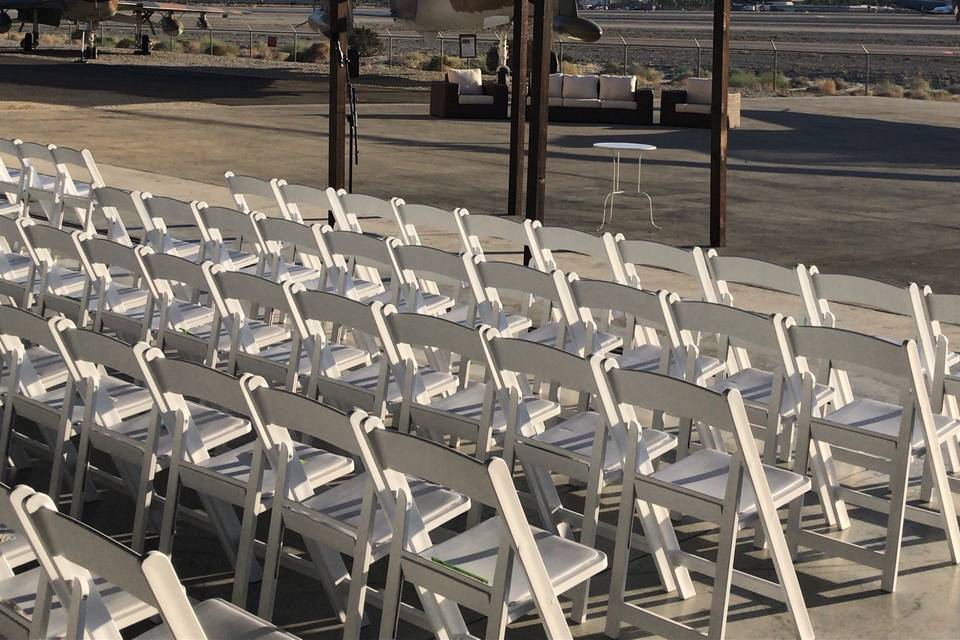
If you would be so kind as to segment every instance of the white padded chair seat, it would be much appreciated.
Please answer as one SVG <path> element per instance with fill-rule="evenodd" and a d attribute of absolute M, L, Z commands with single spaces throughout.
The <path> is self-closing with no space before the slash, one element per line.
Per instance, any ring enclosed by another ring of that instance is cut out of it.
<path fill-rule="evenodd" d="M 569 420 L 550 427 L 543 433 L 537 435 L 533 439 L 577 454 L 589 459 L 592 453 L 592 447 L 596 429 L 601 427 L 602 417 L 596 412 L 591 411 L 581 413 Z M 646 428 L 641 430 L 641 443 L 646 449 L 650 459 L 655 459 L 677 446 L 677 440 L 674 436 L 658 430 Z M 608 436 L 608 441 L 602 468 L 606 474 L 622 472 L 622 461 L 624 454 L 614 440 Z"/>
<path fill-rule="evenodd" d="M 7 266 L 3 271 L 3 278 L 9 281 L 20 283 L 26 279 L 33 264 L 32 259 L 28 256 L 15 253 L 8 253 L 4 255 Z"/>
<path fill-rule="evenodd" d="M 506 327 L 501 329 L 501 333 L 509 336 L 513 336 L 530 328 L 532 321 L 528 317 L 517 314 L 505 314 L 506 318 Z M 439 317 L 460 324 L 468 324 L 467 313 L 470 305 L 458 305 Z M 473 321 L 473 326 L 479 326 L 483 323 L 483 319 L 478 312 Z"/>
<path fill-rule="evenodd" d="M 731 455 L 711 449 L 702 449 L 650 475 L 654 479 L 674 484 L 721 501 L 725 498 Z M 806 492 L 811 486 L 810 479 L 787 470 L 764 464 L 763 468 L 773 500 L 774 506 L 778 508 Z M 745 480 L 741 493 L 738 511 L 740 519 L 748 519 L 757 515 L 757 506 L 755 493 L 751 484 Z M 642 487 L 642 481 L 637 481 L 638 488 Z"/>
<path fill-rule="evenodd" d="M 294 448 L 311 487 L 316 487 L 353 472 L 354 464 L 350 458 L 320 450 L 302 443 L 294 442 Z M 247 485 L 255 443 L 251 442 L 193 465 L 210 470 L 228 477 L 240 484 Z M 263 472 L 262 489 L 262 501 L 259 513 L 269 508 L 275 491 L 275 472 L 266 465 Z M 184 474 L 184 484 L 190 485 L 189 474 Z"/>
<path fill-rule="evenodd" d="M 494 104 L 494 97 L 489 95 L 461 95 L 458 96 L 458 103 L 465 105 L 490 105 Z"/>
<path fill-rule="evenodd" d="M 501 518 L 495 517 L 484 521 L 472 528 L 428 549 L 420 555 L 425 558 L 441 560 L 450 565 L 486 579 L 489 584 L 493 584 L 499 546 L 505 534 Z M 531 525 L 531 531 L 547 571 L 555 593 L 563 593 L 586 578 L 595 575 L 606 568 L 607 559 L 604 553 L 571 540 L 552 535 Z M 519 562 L 514 562 L 509 588 L 509 607 L 522 606 L 529 603 L 532 599 L 529 583 Z"/>
<path fill-rule="evenodd" d="M 45 387 L 49 389 L 65 383 L 69 374 L 63 361 L 59 353 L 53 352 L 43 347 L 38 346 L 27 349 L 27 358 Z"/>
<path fill-rule="evenodd" d="M 722 393 L 725 389 L 736 388 L 741 392 L 745 403 L 756 405 L 768 405 L 773 388 L 774 375 L 769 372 L 752 368 L 747 368 L 715 383 L 710 388 L 715 391 Z M 784 389 L 780 410 L 781 415 L 788 417 L 794 416 L 798 403 L 791 388 L 788 384 Z M 833 397 L 834 391 L 831 387 L 816 383 L 814 391 L 816 406 L 821 406 L 827 402 Z"/>
<path fill-rule="evenodd" d="M 207 637 L 211 639 L 252 640 L 297 640 L 296 637 L 281 630 L 251 613 L 219 598 L 215 598 L 202 601 L 192 607 Z M 136 640 L 166 640 L 173 638 L 165 625 L 160 625 L 136 637 Z"/>
<path fill-rule="evenodd" d="M 554 97 L 552 96 L 548 98 L 548 106 L 562 106 L 564 100 L 560 97 Z M 528 98 L 528 104 L 530 102 Z"/>
<path fill-rule="evenodd" d="M 710 104 L 679 103 L 675 105 L 675 111 L 679 113 L 708 114 L 710 114 L 711 108 Z"/>
<path fill-rule="evenodd" d="M 329 350 L 337 366 L 342 370 L 352 369 L 359 366 L 371 364 L 370 352 L 347 345 L 339 344 L 329 344 Z M 292 342 L 288 342 L 273 346 L 259 353 L 255 358 L 266 359 L 281 365 L 288 365 L 291 357 Z M 298 373 L 306 375 L 310 373 L 311 365 L 309 356 L 305 351 L 301 351 Z M 248 357 L 242 353 L 237 356 L 241 361 Z"/>
<path fill-rule="evenodd" d="M 549 346 L 556 346 L 558 332 L 562 326 L 558 323 L 553 322 L 529 332 L 517 335 L 516 337 L 533 342 Z M 607 332 L 597 331 L 593 337 L 592 346 L 588 349 L 588 353 L 605 353 L 622 345 L 622 338 Z M 572 333 L 569 329 L 567 331 L 565 349 L 572 352 L 576 347 Z"/>
<path fill-rule="evenodd" d="M 621 368 L 642 371 L 657 371 L 659 367 L 662 348 L 656 345 L 643 345 L 615 357 Z M 725 365 L 719 359 L 705 355 L 699 355 L 695 367 L 695 374 L 697 379 L 708 379 L 724 371 Z M 672 358 L 669 366 L 668 375 L 675 377 L 682 377 L 685 373 L 677 360 Z"/>
<path fill-rule="evenodd" d="M 430 405 L 433 408 L 449 412 L 479 421 L 482 415 L 483 399 L 486 392 L 486 383 L 478 382 L 449 396 L 433 400 Z M 531 419 L 537 421 L 545 421 L 560 414 L 561 408 L 556 402 L 532 396 L 526 396 L 523 400 L 525 406 Z M 492 420 L 492 433 L 501 433 L 506 430 L 506 413 L 497 405 Z"/>
<path fill-rule="evenodd" d="M 619 100 L 601 100 L 601 109 L 637 110 L 638 106 L 637 101 Z"/>
<path fill-rule="evenodd" d="M 432 396 L 453 391 L 457 388 L 458 381 L 455 376 L 447 372 L 436 372 L 425 368 L 420 370 L 420 378 L 427 392 Z M 375 390 L 379 377 L 379 366 L 372 366 L 353 370 L 343 373 L 339 380 L 371 391 Z M 393 404 L 402 402 L 402 391 L 391 374 L 386 394 L 386 402 Z"/>
<path fill-rule="evenodd" d="M 454 306 L 455 302 L 450 296 L 421 291 L 416 293 L 419 299 L 417 313 L 434 316 L 442 314 Z M 394 291 L 388 290 L 374 296 L 371 301 L 379 301 L 385 304 L 393 304 L 394 296 Z M 401 295 L 397 305 L 399 309 L 404 310 L 408 309 L 405 295 Z"/>
<path fill-rule="evenodd" d="M 105 605 L 114 621 L 122 628 L 145 620 L 157 614 L 156 610 L 126 592 L 119 589 L 107 581 L 97 578 L 95 580 Z M 6 605 L 11 605 L 28 619 L 32 617 L 35 605 L 40 568 L 35 568 L 0 581 L 0 600 Z M 66 637 L 67 613 L 54 594 L 52 601 L 47 636 L 57 638 Z"/>
<path fill-rule="evenodd" d="M 563 98 L 562 102 L 562 106 L 566 107 L 589 108 L 594 108 L 599 109 L 601 106 L 601 102 L 599 99 L 583 98 Z"/>
<path fill-rule="evenodd" d="M 117 378 L 106 376 L 105 383 L 108 393 L 113 400 L 115 408 L 122 417 L 131 416 L 149 411 L 153 404 L 153 400 L 148 390 Z M 64 399 L 64 388 L 56 388 L 37 395 L 33 397 L 34 401 L 57 411 L 62 410 Z M 74 405 L 73 420 L 80 421 L 83 417 L 83 407 L 79 402 Z"/>
<path fill-rule="evenodd" d="M 361 501 L 359 497 L 364 494 L 368 480 L 366 473 L 356 476 L 302 502 L 303 505 L 334 519 L 346 525 L 346 531 L 359 529 L 361 510 Z M 423 518 L 425 529 L 431 530 L 455 518 L 470 508 L 469 498 L 414 477 L 407 476 L 407 481 L 412 492 L 413 498 Z M 375 548 L 374 554 L 380 555 L 377 551 L 387 552 L 385 546 L 393 538 L 389 521 L 378 503 L 376 509 L 370 541 Z"/>
<path fill-rule="evenodd" d="M 860 398 L 826 416 L 827 420 L 845 425 L 859 428 L 865 431 L 896 437 L 899 432 L 902 413 L 901 406 L 865 398 Z M 960 429 L 960 421 L 940 414 L 934 414 L 934 424 L 938 439 L 942 440 Z M 915 422 L 911 440 L 911 447 L 916 454 L 925 448 L 919 417 Z"/>
<path fill-rule="evenodd" d="M 201 251 L 201 244 L 197 241 L 189 241 L 170 238 L 165 250 L 165 252 L 188 260 L 195 261 L 199 260 Z"/>

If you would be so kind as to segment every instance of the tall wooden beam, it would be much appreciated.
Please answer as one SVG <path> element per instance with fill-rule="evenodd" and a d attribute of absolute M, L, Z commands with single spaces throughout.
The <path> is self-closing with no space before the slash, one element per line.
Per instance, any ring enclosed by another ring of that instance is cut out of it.
<path fill-rule="evenodd" d="M 521 0 L 514 3 L 511 70 L 512 82 L 512 93 L 508 196 L 508 215 L 519 215 L 523 209 L 523 195 L 525 136 L 528 54 L 528 36 L 529 4 L 528 0 Z"/>
<path fill-rule="evenodd" d="M 731 9 L 731 0 L 714 0 L 713 58 L 712 73 L 711 142 L 710 215 L 710 245 L 715 247 L 726 245 L 727 158 L 728 138 L 728 89 L 729 67 L 729 28 Z"/>
<path fill-rule="evenodd" d="M 554 11 L 554 0 L 534 0 L 534 11 L 533 50 L 530 85 L 530 113 L 526 204 L 526 219 L 542 221 L 544 205 L 548 119 L 549 70 L 552 45 L 552 26 Z"/>
<path fill-rule="evenodd" d="M 345 144 L 347 81 L 346 57 L 347 49 L 347 35 L 349 8 L 347 0 L 330 0 L 330 57 L 329 92 L 328 186 L 336 189 L 345 188 Z"/>

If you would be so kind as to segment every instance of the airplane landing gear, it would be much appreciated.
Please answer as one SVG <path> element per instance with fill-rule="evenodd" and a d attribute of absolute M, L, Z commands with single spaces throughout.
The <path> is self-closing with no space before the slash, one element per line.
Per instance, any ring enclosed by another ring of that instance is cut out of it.
<path fill-rule="evenodd" d="M 22 39 L 20 44 L 21 48 L 25 51 L 31 51 L 36 49 L 36 43 L 33 37 L 33 33 L 26 33 Z"/>
<path fill-rule="evenodd" d="M 138 53 L 141 55 L 150 55 L 151 52 L 150 47 L 150 37 L 146 34 L 142 34 L 140 38 L 140 48 Z"/>

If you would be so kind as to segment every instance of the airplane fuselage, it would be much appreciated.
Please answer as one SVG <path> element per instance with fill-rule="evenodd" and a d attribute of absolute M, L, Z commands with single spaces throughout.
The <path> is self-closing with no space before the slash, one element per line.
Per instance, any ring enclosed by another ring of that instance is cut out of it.
<path fill-rule="evenodd" d="M 391 15 L 399 22 L 404 23 L 419 31 L 446 31 L 450 30 L 465 32 L 492 29 L 509 24 L 513 14 L 514 0 L 390 0 Z"/>
<path fill-rule="evenodd" d="M 88 20 L 96 22 L 108 20 L 116 15 L 119 11 L 119 0 L 63 0 L 63 10 L 62 17 L 68 21 Z"/>

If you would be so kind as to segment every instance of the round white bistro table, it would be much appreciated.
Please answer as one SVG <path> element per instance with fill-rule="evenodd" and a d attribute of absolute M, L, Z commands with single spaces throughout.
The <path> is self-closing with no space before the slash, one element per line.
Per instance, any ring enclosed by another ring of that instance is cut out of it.
<path fill-rule="evenodd" d="M 610 152 L 614 160 L 613 189 L 606 195 L 603 206 L 601 224 L 598 230 L 602 228 L 608 220 L 607 215 L 607 206 L 609 202 L 609 221 L 613 221 L 614 205 L 614 197 L 626 193 L 625 191 L 620 189 L 620 167 L 622 154 L 636 154 L 638 162 L 637 194 L 645 196 L 648 200 L 651 224 L 657 229 L 662 228 L 654 222 L 652 199 L 650 195 L 643 190 L 641 185 L 642 153 L 657 150 L 656 146 L 648 144 L 623 142 L 599 142 L 593 144 L 593 148 L 604 149 Z"/>

